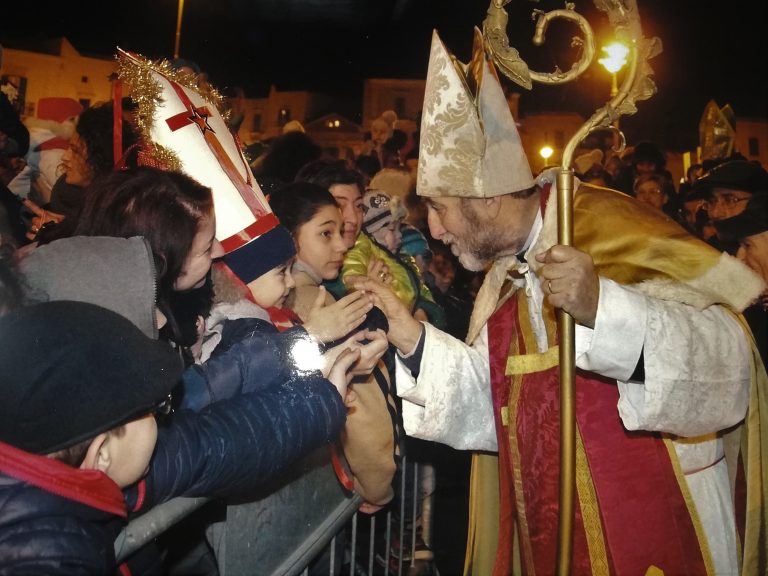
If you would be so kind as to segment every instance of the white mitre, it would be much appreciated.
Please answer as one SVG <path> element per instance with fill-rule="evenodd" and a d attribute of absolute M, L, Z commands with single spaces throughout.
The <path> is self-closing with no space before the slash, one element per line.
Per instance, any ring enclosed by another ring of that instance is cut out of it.
<path fill-rule="evenodd" d="M 153 62 L 141 57 L 118 49 L 119 77 L 131 90 L 131 96 L 138 105 L 137 123 L 147 143 L 151 143 L 148 155 L 153 163 L 167 169 L 181 170 L 212 190 L 216 217 L 216 236 L 225 250 L 224 262 L 245 284 L 253 280 L 258 272 L 257 260 L 263 256 L 266 246 L 274 241 L 274 236 L 282 233 L 277 227 L 278 223 L 254 177 L 237 138 L 229 129 L 219 107 L 220 95 L 214 91 L 203 93 L 192 76 L 174 70 L 166 60 Z"/>
<path fill-rule="evenodd" d="M 449 53 L 435 30 L 433 33 L 421 126 L 417 186 L 418 195 L 427 197 L 444 196 L 479 198 L 497 196 L 527 189 L 534 186 L 534 179 L 515 124 L 494 67 L 486 55 L 482 33 L 476 27 L 472 59 L 466 66 Z"/>

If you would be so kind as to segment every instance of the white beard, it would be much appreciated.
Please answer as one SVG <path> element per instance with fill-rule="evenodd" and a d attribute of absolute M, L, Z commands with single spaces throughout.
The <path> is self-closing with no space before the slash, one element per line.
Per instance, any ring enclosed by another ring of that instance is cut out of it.
<path fill-rule="evenodd" d="M 459 262 L 467 271 L 478 272 L 485 270 L 485 264 L 470 252 L 457 244 L 455 237 L 450 237 L 446 243 L 448 244 L 453 254 L 458 258 Z"/>

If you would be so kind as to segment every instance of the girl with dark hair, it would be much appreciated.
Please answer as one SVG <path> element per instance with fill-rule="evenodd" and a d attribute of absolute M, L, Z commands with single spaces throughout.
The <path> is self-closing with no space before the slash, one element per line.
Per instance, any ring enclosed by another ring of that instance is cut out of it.
<path fill-rule="evenodd" d="M 302 321 L 306 321 L 324 293 L 326 307 L 334 304 L 335 298 L 322 287 L 322 281 L 335 280 L 339 275 L 348 247 L 342 234 L 343 222 L 340 208 L 332 194 L 323 186 L 307 182 L 294 182 L 276 191 L 270 198 L 271 208 L 281 222 L 290 232 L 296 242 L 296 260 L 291 271 L 295 285 L 284 305 L 293 310 Z M 365 495 L 366 501 L 361 510 L 371 513 L 393 498 L 392 479 L 396 470 L 397 438 L 397 413 L 390 387 L 388 372 L 381 358 L 369 374 L 355 378 L 348 389 L 352 392 L 343 442 L 343 448 L 356 482 L 356 490 Z M 385 321 L 378 325 L 380 310 L 375 307 L 368 312 L 366 322 L 361 328 L 374 329 L 387 326 Z"/>

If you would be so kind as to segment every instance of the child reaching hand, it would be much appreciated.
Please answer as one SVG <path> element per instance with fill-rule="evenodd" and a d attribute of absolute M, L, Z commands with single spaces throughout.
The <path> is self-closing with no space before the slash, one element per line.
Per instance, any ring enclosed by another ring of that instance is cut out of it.
<path fill-rule="evenodd" d="M 326 375 L 343 348 L 360 349 L 361 357 L 352 372 L 356 374 L 378 358 L 383 341 L 371 346 L 357 345 L 360 340 L 381 341 L 385 335 L 364 331 L 350 336 L 338 346 L 326 348 L 325 344 L 351 334 L 364 320 L 372 305 L 364 295 L 345 299 L 327 307 L 315 306 L 313 317 L 304 326 L 299 318 L 282 305 L 294 286 L 290 269 L 295 257 L 295 245 L 289 232 L 279 225 L 270 234 L 270 241 L 264 244 L 259 261 L 250 264 L 250 274 L 256 278 L 246 285 L 225 266 L 218 262 L 213 266 L 214 304 L 204 320 L 200 333 L 199 353 L 194 367 L 201 378 L 186 378 L 181 407 L 197 410 L 214 401 L 257 388 L 261 379 L 258 374 L 241 374 L 239 378 L 230 378 L 227 369 L 232 349 L 245 339 L 262 341 L 260 346 L 248 345 L 249 353 L 259 355 L 259 361 L 250 360 L 248 364 L 258 367 L 266 373 L 278 370 L 290 379 L 300 377 L 302 372 L 318 369 Z"/>
<path fill-rule="evenodd" d="M 200 377 L 195 383 L 191 377 L 185 378 L 185 392 L 182 406 L 197 409 L 211 401 L 248 392 L 247 386 L 256 386 L 263 377 L 276 371 L 284 373 L 283 378 L 300 378 L 302 373 L 319 369 L 325 374 L 334 366 L 338 357 L 349 348 L 360 354 L 349 371 L 353 376 L 368 375 L 389 346 L 382 330 L 358 329 L 372 307 L 365 293 L 354 293 L 326 306 L 324 290 L 320 292 L 304 323 L 292 310 L 282 307 L 295 286 L 292 271 L 296 250 L 293 238 L 288 230 L 279 225 L 257 261 L 253 263 L 253 280 L 245 285 L 224 266 L 214 267 L 215 304 L 207 318 L 200 363 L 194 367 Z M 370 458 L 362 456 L 371 448 L 358 434 L 351 434 L 348 426 L 341 439 L 352 476 L 346 478 L 337 457 L 333 456 L 333 464 L 342 483 L 372 505 L 382 505 L 391 498 L 389 486 L 394 470 L 394 463 L 369 467 Z M 253 338 L 261 339 L 264 346 L 249 346 L 250 353 L 259 355 L 248 363 L 265 375 L 249 374 L 239 378 L 227 377 L 232 365 L 230 356 L 241 341 Z M 370 412 L 357 408 L 360 401 L 353 387 L 349 387 L 345 397 L 350 423 Z M 241 382 L 244 388 L 232 389 L 231 382 Z M 326 344 L 340 340 L 341 344 L 326 348 Z M 365 467 L 356 466 L 357 461 L 367 462 Z"/>

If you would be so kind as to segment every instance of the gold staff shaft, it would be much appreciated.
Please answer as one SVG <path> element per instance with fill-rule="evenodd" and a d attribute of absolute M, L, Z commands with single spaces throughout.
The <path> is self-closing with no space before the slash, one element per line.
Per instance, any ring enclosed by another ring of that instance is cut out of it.
<path fill-rule="evenodd" d="M 184 8 L 184 0 L 178 0 L 177 22 L 176 27 L 175 37 L 174 54 L 174 58 L 178 58 L 179 54 L 181 31 L 182 20 Z"/>
<path fill-rule="evenodd" d="M 575 489 L 575 330 L 573 317 L 559 308 L 557 317 L 560 337 L 559 359 L 560 365 L 560 458 L 557 569 L 558 576 L 567 576 L 570 572 L 573 536 Z M 574 173 L 564 165 L 557 177 L 558 227 L 558 243 L 570 247 L 573 243 L 573 210 L 572 203 L 574 184 Z"/>

